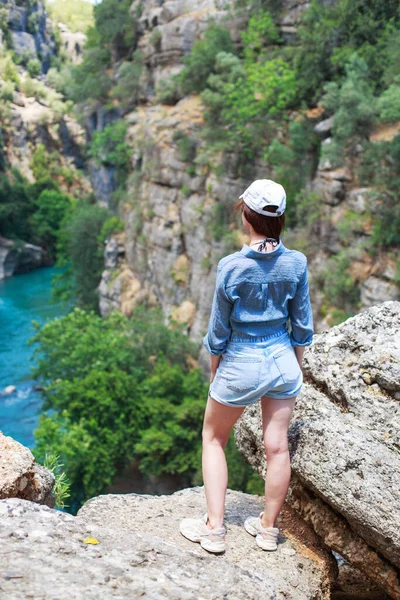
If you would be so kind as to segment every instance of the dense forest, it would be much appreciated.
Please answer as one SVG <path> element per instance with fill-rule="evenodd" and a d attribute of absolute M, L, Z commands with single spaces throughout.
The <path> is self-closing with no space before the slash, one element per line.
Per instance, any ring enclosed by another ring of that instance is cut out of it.
<path fill-rule="evenodd" d="M 37 58 L 17 56 L 7 35 L 7 25 L 0 11 L 0 25 L 5 39 L 0 61 L 0 118 L 3 131 L 8 126 L 9 104 L 17 91 L 44 100 L 58 115 L 70 114 L 84 125 L 87 113 L 102 105 L 109 116 L 106 126 L 89 135 L 84 158 L 116 169 L 117 183 L 111 208 L 102 208 L 80 183 L 79 169 L 65 169 L 57 155 L 37 146 L 30 164 L 36 181 L 30 184 L 17 170 L 8 168 L 5 152 L 0 153 L 0 236 L 39 244 L 64 272 L 55 283 L 56 294 L 75 298 L 76 307 L 68 316 L 38 328 L 33 341 L 38 344 L 36 378 L 44 384 L 45 409 L 54 409 L 42 416 L 36 435 L 36 457 L 43 462 L 46 448 L 60 454 L 72 487 L 72 504 L 75 510 L 85 499 L 100 493 L 120 469 L 136 460 L 145 474 L 179 473 L 187 484 L 201 483 L 200 467 L 201 421 L 208 386 L 195 360 L 197 350 L 173 320 L 167 328 L 158 310 L 140 306 L 130 319 L 115 313 L 106 318 L 99 317 L 97 289 L 103 267 L 104 240 L 124 227 L 117 208 L 127 200 L 127 184 L 140 175 L 133 169 L 125 116 L 145 101 L 173 106 L 189 94 L 199 95 L 205 111 L 201 142 L 177 132 L 175 140 L 190 177 L 199 169 L 213 168 L 214 156 L 235 151 L 241 176 L 250 178 L 256 160 L 266 160 L 292 200 L 287 210 L 287 227 L 296 232 L 297 248 L 308 253 L 323 219 L 321 197 L 306 185 L 318 162 L 325 161 L 332 169 L 349 168 L 361 185 L 374 189 L 374 200 L 362 215 L 349 209 L 336 227 L 343 247 L 328 260 L 321 282 L 325 309 L 336 316 L 332 325 L 358 312 L 360 296 L 350 268 L 353 255 L 362 249 L 374 256 L 384 251 L 397 260 L 396 277 L 400 284 L 400 261 L 397 253 L 400 242 L 400 135 L 372 142 L 370 133 L 377 128 L 391 127 L 400 122 L 400 7 L 396 0 L 339 0 L 330 6 L 313 0 L 304 13 L 295 37 L 287 42 L 277 24 L 283 3 L 273 0 L 238 1 L 230 10 L 246 23 L 237 42 L 223 23 L 210 22 L 202 38 L 195 41 L 180 72 L 160 81 L 149 91 L 148 67 L 139 48 L 141 4 L 125 0 L 104 0 L 77 19 L 80 0 L 68 3 L 59 1 L 48 6 L 55 21 L 63 21 L 75 32 L 85 26 L 87 39 L 81 63 L 73 65 L 63 49 L 54 25 L 54 37 L 58 50 L 45 74 Z M 227 452 L 231 476 L 229 487 L 262 493 L 262 481 L 243 463 L 231 439 Z M 224 254 L 238 248 L 230 226 L 235 217 L 216 206 L 211 234 L 224 241 Z M 314 111 L 333 121 L 330 139 L 316 135 L 310 114 Z M 369 235 L 357 239 L 357 248 L 350 241 L 359 230 L 367 230 Z M 150 37 L 155 49 L 161 40 L 156 26 Z"/>

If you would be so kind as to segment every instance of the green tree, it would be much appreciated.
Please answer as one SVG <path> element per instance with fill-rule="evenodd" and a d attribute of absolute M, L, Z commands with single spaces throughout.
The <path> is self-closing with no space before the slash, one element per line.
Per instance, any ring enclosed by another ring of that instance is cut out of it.
<path fill-rule="evenodd" d="M 184 60 L 184 68 L 182 72 L 182 84 L 184 92 L 189 92 L 194 91 L 201 92 L 206 86 L 208 76 L 215 71 L 215 61 L 218 53 L 223 52 L 235 54 L 235 49 L 229 31 L 221 26 L 215 24 L 211 24 L 204 33 L 204 39 L 196 41 L 193 46 L 191 52 Z"/>
<path fill-rule="evenodd" d="M 397 0 L 390 0 L 384 3 L 379 0 L 366 1 L 362 0 L 340 0 L 330 5 L 313 0 L 302 16 L 302 23 L 298 30 L 299 42 L 294 61 L 299 99 L 304 99 L 308 102 L 316 102 L 320 96 L 324 83 L 328 81 L 337 81 L 344 75 L 345 67 L 350 57 L 355 51 L 366 63 L 372 75 L 372 82 L 379 88 L 389 52 L 388 46 L 383 43 L 388 30 L 398 27 L 400 16 L 399 6 Z"/>
<path fill-rule="evenodd" d="M 131 155 L 131 151 L 127 142 L 126 143 L 127 123 L 122 119 L 109 123 L 102 131 L 96 131 L 93 135 L 88 151 L 88 156 L 94 159 L 98 166 L 103 165 L 110 167 L 116 167 L 120 183 L 123 183 L 127 175 L 130 165 Z"/>
<path fill-rule="evenodd" d="M 194 344 L 182 333 L 181 328 L 169 329 L 164 325 L 162 311 L 150 308 L 139 307 L 130 321 L 117 312 L 105 319 L 77 308 L 65 317 L 41 325 L 35 324 L 36 333 L 30 342 L 35 345 L 34 353 L 36 364 L 33 376 L 44 384 L 44 409 L 57 412 L 41 416 L 36 436 L 35 456 L 41 459 L 46 451 L 57 450 L 65 466 L 65 471 L 71 483 L 71 493 L 77 502 L 99 493 L 112 479 L 119 467 L 130 463 L 134 456 L 133 449 L 150 420 L 149 413 L 152 409 L 152 399 L 147 404 L 141 396 L 149 386 L 144 383 L 157 365 L 156 357 L 162 355 L 171 362 L 172 376 L 165 372 L 167 381 L 176 376 L 176 368 L 187 375 L 190 371 L 186 357 L 194 352 Z M 179 392 L 175 403 L 182 401 Z"/>
<path fill-rule="evenodd" d="M 326 109 L 334 113 L 333 134 L 337 147 L 338 156 L 343 163 L 347 156 L 354 156 L 358 144 L 366 142 L 374 124 L 377 118 L 376 102 L 368 81 L 368 68 L 366 62 L 354 53 L 346 66 L 346 78 L 340 87 L 334 82 L 329 82 L 324 86 L 325 92 L 322 102 Z"/>
<path fill-rule="evenodd" d="M 11 174 L 11 178 L 0 174 L 0 235 L 7 237 L 17 238 L 30 242 L 31 236 L 30 218 L 35 211 L 34 198 L 30 192 L 28 181 L 15 169 Z"/>
<path fill-rule="evenodd" d="M 107 70 L 111 65 L 111 51 L 106 47 L 102 47 L 99 33 L 95 28 L 90 27 L 87 31 L 87 41 L 84 48 L 83 62 L 77 65 L 72 68 L 65 89 L 67 96 L 77 103 L 81 103 L 88 100 L 105 102 L 112 87 L 112 81 Z"/>
<path fill-rule="evenodd" d="M 103 226 L 109 215 L 107 209 L 94 205 L 82 204 L 73 211 L 71 215 L 67 215 L 61 226 L 57 245 L 58 259 L 57 266 L 64 269 L 62 275 L 55 278 L 55 285 L 60 297 L 69 297 L 74 296 L 78 306 L 98 311 L 98 299 L 97 288 L 99 284 L 104 266 L 104 245 L 99 238 Z"/>
<path fill-rule="evenodd" d="M 49 255 L 54 259 L 56 254 L 56 245 L 58 237 L 58 233 L 62 222 L 72 206 L 70 198 L 56 190 L 43 190 L 36 201 L 36 210 L 31 219 L 31 224 L 34 240 L 48 251 Z"/>
<path fill-rule="evenodd" d="M 143 54 L 139 51 L 135 51 L 132 61 L 124 61 L 120 66 L 117 73 L 117 85 L 112 89 L 111 96 L 119 100 L 121 107 L 126 110 L 138 102 L 140 91 L 140 79 L 144 66 L 144 59 Z"/>
<path fill-rule="evenodd" d="M 119 60 L 124 57 L 133 45 L 135 40 L 137 24 L 136 15 L 132 13 L 131 8 L 132 4 L 131 0 L 104 0 L 94 7 L 94 12 L 96 28 L 100 38 L 102 47 L 106 47 L 110 49 L 113 54 L 114 61 Z"/>
<path fill-rule="evenodd" d="M 157 361 L 154 371 L 142 383 L 139 391 L 142 402 L 147 407 L 144 426 L 139 439 L 134 448 L 135 454 L 140 460 L 140 470 L 144 473 L 148 472 L 159 475 L 163 473 L 180 474 L 194 473 L 200 461 L 202 418 L 204 411 L 204 400 L 207 396 L 208 387 L 199 369 L 194 369 L 186 374 L 179 365 L 171 365 L 166 358 L 161 356 Z"/>
<path fill-rule="evenodd" d="M 43 324 L 35 323 L 35 334 L 31 341 L 35 345 L 34 356 L 36 365 L 33 376 L 44 385 L 44 410 L 35 433 L 36 446 L 32 452 L 40 462 L 47 452 L 57 452 L 64 466 L 65 476 L 71 483 L 71 509 L 74 513 L 85 500 L 102 492 L 105 486 L 111 484 L 116 472 L 137 461 L 143 473 L 158 475 L 165 473 L 178 474 L 188 482 L 197 482 L 201 476 L 201 429 L 209 384 L 198 369 L 191 366 L 199 348 L 183 332 L 183 326 L 173 322 L 167 328 L 161 309 L 139 305 L 130 319 L 116 312 L 103 319 L 91 312 L 76 309 L 64 317 Z M 227 452 L 232 486 L 257 485 L 250 469 L 239 455 L 231 438 Z"/>

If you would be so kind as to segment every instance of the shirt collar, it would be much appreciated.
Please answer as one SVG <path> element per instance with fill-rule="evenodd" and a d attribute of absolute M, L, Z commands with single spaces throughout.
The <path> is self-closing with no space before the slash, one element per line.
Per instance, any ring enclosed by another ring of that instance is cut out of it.
<path fill-rule="evenodd" d="M 240 251 L 240 253 L 251 258 L 267 259 L 278 256 L 283 253 L 286 249 L 282 241 L 281 237 L 278 237 L 279 243 L 277 247 L 273 250 L 269 252 L 260 252 L 254 249 L 245 243 Z"/>

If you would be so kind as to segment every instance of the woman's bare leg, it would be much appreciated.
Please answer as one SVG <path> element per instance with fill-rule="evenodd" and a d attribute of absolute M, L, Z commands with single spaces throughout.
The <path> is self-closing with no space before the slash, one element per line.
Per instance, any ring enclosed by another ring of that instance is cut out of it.
<path fill-rule="evenodd" d="M 267 457 L 267 472 L 265 482 L 265 509 L 261 522 L 263 527 L 277 527 L 276 522 L 286 497 L 290 482 L 291 470 L 287 433 L 296 398 L 295 397 L 284 400 L 277 400 L 265 396 L 261 397 L 264 445 Z"/>
<path fill-rule="evenodd" d="M 204 485 L 209 519 L 207 524 L 211 528 L 223 526 L 226 490 L 228 483 L 228 473 L 226 459 L 224 450 L 227 444 L 233 426 L 244 411 L 244 407 L 232 407 L 221 404 L 209 396 L 204 417 L 202 437 L 203 441 L 202 452 L 202 468 Z"/>

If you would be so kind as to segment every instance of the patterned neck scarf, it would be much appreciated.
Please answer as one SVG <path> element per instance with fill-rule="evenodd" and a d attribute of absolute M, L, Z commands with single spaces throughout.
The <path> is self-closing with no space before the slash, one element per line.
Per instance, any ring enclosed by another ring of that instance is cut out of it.
<path fill-rule="evenodd" d="M 271 243 L 274 248 L 279 245 L 279 240 L 274 239 L 276 238 L 271 238 L 267 237 L 261 242 L 257 249 L 257 251 L 261 251 L 260 252 L 265 250 L 267 243 L 267 242 L 271 242 Z"/>

